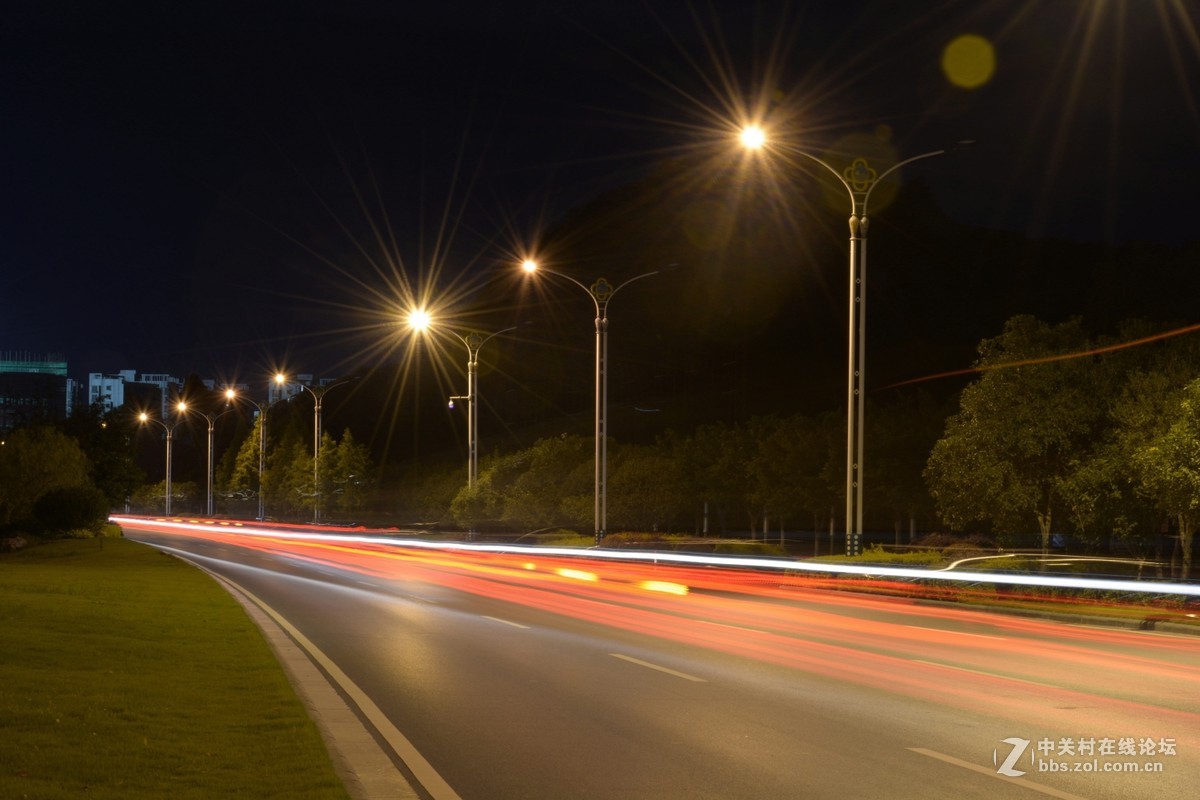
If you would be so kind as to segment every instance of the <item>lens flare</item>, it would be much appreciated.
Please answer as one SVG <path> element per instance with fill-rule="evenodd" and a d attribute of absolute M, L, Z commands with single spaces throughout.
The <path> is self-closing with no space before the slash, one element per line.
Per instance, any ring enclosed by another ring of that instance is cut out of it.
<path fill-rule="evenodd" d="M 948 44 L 942 54 L 941 67 L 948 81 L 961 88 L 974 89 L 981 87 L 990 81 L 994 74 L 996 66 L 996 60 L 994 48 L 990 41 L 980 35 L 966 34 L 957 37 Z"/>

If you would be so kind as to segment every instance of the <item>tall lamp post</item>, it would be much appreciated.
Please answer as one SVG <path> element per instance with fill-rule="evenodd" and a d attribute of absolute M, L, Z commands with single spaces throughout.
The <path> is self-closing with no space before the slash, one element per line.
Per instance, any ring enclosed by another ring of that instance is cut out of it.
<path fill-rule="evenodd" d="M 139 414 L 138 419 L 141 424 L 155 423 L 164 429 L 166 437 L 166 458 L 165 483 L 164 516 L 171 516 L 172 484 L 172 445 L 174 429 L 183 421 L 182 414 L 188 410 L 186 403 L 180 401 L 175 408 L 182 413 L 180 417 L 169 423 L 163 420 L 151 417 L 145 411 Z"/>
<path fill-rule="evenodd" d="M 466 395 L 457 395 L 449 397 L 449 407 L 454 408 L 454 400 L 465 400 L 467 404 L 468 454 L 468 490 L 474 490 L 478 476 L 478 420 L 479 416 L 478 403 L 478 357 L 480 349 L 485 343 L 496 336 L 516 329 L 516 325 L 485 336 L 473 332 L 465 336 L 453 331 L 449 331 L 465 345 L 468 355 L 467 369 L 468 387 Z"/>
<path fill-rule="evenodd" d="M 848 325 L 846 477 L 846 520 L 847 556 L 861 554 L 863 526 L 863 489 L 865 377 L 866 295 L 867 237 L 868 228 L 867 207 L 872 192 L 889 174 L 916 161 L 943 154 L 945 150 L 932 151 L 902 160 L 880 173 L 871 167 L 865 158 L 855 158 L 843 171 L 839 171 L 821 158 L 803 150 L 787 147 L 786 152 L 803 157 L 826 169 L 845 190 L 850 201 L 849 278 Z M 741 133 L 742 145 L 756 151 L 768 145 L 766 133 L 758 126 L 748 126 Z"/>
<path fill-rule="evenodd" d="M 257 519 L 261 521 L 265 519 L 264 478 L 265 470 L 265 455 L 267 411 L 276 403 L 286 399 L 281 397 L 261 403 L 245 397 L 237 396 L 232 396 L 231 399 L 247 402 L 254 406 L 259 413 L 259 440 L 257 472 L 258 476 L 258 496 Z M 272 379 L 278 386 L 282 386 L 286 380 L 285 376 L 277 373 Z"/>
<path fill-rule="evenodd" d="M 322 407 L 325 394 L 331 389 L 348 383 L 354 378 L 347 378 L 319 387 L 311 387 L 302 383 L 297 384 L 301 389 L 309 392 L 314 398 L 314 426 L 313 467 L 314 489 L 315 493 L 313 523 L 319 523 L 321 518 L 321 495 L 319 462 L 320 450 Z M 286 383 L 286 377 L 281 374 L 277 374 L 276 383 Z"/>
<path fill-rule="evenodd" d="M 543 272 L 565 280 L 584 290 L 593 302 L 595 310 L 595 452 L 594 511 L 595 543 L 600 545 L 607 532 L 607 394 L 608 328 L 607 307 L 613 296 L 621 289 L 635 281 L 658 274 L 665 270 L 656 270 L 632 277 L 615 287 L 604 278 L 598 278 L 590 287 L 570 276 L 539 266 L 534 260 L 526 260 L 521 267 L 528 273 Z"/>
<path fill-rule="evenodd" d="M 213 490 L 214 478 L 214 432 L 216 420 L 233 410 L 231 403 L 237 396 L 235 391 L 231 387 L 224 392 L 226 403 L 225 409 L 215 414 L 205 412 L 195 411 L 207 421 L 207 462 L 206 475 L 207 479 L 206 500 L 206 515 L 211 518 L 214 513 L 214 494 Z"/>

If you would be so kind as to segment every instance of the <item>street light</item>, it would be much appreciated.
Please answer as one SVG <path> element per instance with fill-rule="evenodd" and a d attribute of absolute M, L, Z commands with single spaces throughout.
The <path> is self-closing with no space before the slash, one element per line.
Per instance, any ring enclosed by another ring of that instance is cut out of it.
<path fill-rule="evenodd" d="M 257 473 L 258 473 L 258 501 L 257 520 L 265 520 L 264 476 L 265 472 L 265 453 L 267 413 L 271 407 L 287 398 L 281 397 L 261 403 L 246 397 L 234 395 L 229 399 L 250 403 L 259 411 L 259 440 Z M 276 385 L 282 386 L 286 379 L 282 374 L 277 374 L 272 378 Z"/>
<path fill-rule="evenodd" d="M 214 414 L 199 411 L 195 409 L 188 409 L 196 412 L 207 421 L 207 464 L 206 515 L 211 518 L 214 513 L 213 493 L 214 471 L 214 458 L 213 447 L 215 423 L 217 419 L 233 410 L 231 403 L 237 396 L 235 390 L 228 388 L 224 393 L 226 400 L 226 406 L 224 410 Z"/>
<path fill-rule="evenodd" d="M 467 350 L 468 356 L 467 368 L 468 386 L 467 395 L 457 395 L 449 397 L 449 408 L 454 409 L 454 400 L 465 400 L 467 404 L 468 454 L 468 489 L 473 491 L 476 485 L 478 474 L 478 356 L 481 346 L 496 336 L 516 329 L 516 325 L 493 333 L 485 337 L 473 332 L 464 336 L 454 331 L 448 331 L 463 343 Z"/>
<path fill-rule="evenodd" d="M 307 391 L 314 396 L 314 457 L 313 472 L 315 497 L 313 523 L 319 523 L 321 511 L 321 495 L 319 465 L 321 430 L 321 418 L 324 395 L 333 388 L 346 384 L 355 379 L 354 377 L 338 380 L 320 387 L 311 387 L 303 383 L 296 384 L 302 389 Z M 281 384 L 286 382 L 286 376 L 280 373 L 275 376 L 276 383 Z M 261 444 L 260 446 L 260 469 L 261 467 Z"/>
<path fill-rule="evenodd" d="M 182 416 L 170 423 L 151 417 L 147 413 L 143 412 L 138 415 L 139 422 L 143 425 L 152 422 L 163 428 L 166 435 L 166 460 L 165 485 L 164 516 L 171 516 L 172 485 L 172 443 L 174 430 L 183 420 Z M 187 404 L 181 401 L 176 406 L 177 410 L 182 413 L 188 410 Z"/>
<path fill-rule="evenodd" d="M 872 191 L 888 175 L 902 167 L 919 160 L 943 154 L 946 150 L 936 150 L 905 159 L 878 174 L 863 157 L 855 158 L 842 173 L 816 155 L 788 146 L 786 152 L 806 158 L 827 170 L 846 191 L 850 201 L 849 288 L 846 477 L 846 511 L 847 555 L 861 554 L 863 526 L 864 392 L 865 366 L 867 233 L 868 229 L 867 207 Z M 748 126 L 740 132 L 740 141 L 746 149 L 757 150 L 769 144 L 767 134 L 759 126 Z"/>
<path fill-rule="evenodd" d="M 607 476 L 607 395 L 608 328 L 607 307 L 613 296 L 621 289 L 635 281 L 658 274 L 676 265 L 635 276 L 614 287 L 605 278 L 600 278 L 588 287 L 573 277 L 539 266 L 534 260 L 526 260 L 521 267 L 528 273 L 543 272 L 563 279 L 583 289 L 593 301 L 596 313 L 595 324 L 596 337 L 595 352 L 595 447 L 594 517 L 595 543 L 600 544 L 607 532 L 606 506 Z"/>

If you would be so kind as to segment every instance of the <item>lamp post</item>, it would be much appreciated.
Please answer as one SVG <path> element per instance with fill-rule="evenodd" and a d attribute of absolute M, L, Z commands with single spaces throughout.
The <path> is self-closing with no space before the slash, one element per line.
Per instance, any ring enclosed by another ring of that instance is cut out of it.
<path fill-rule="evenodd" d="M 268 410 L 276 403 L 286 398 L 281 397 L 261 403 L 245 397 L 231 395 L 229 399 L 247 402 L 254 406 L 259 413 L 259 441 L 257 470 L 258 478 L 258 496 L 257 519 L 261 521 L 265 519 L 264 479 L 265 469 L 265 453 L 267 414 Z M 282 374 L 276 374 L 273 379 L 277 386 L 282 386 L 286 379 Z"/>
<path fill-rule="evenodd" d="M 309 392 L 314 398 L 314 426 L 313 467 L 314 489 L 315 493 L 313 523 L 319 523 L 321 514 L 321 495 L 319 466 L 322 408 L 324 396 L 331 389 L 350 382 L 354 378 L 347 378 L 319 387 L 311 387 L 302 383 L 297 384 L 301 389 Z M 286 382 L 286 376 L 277 373 L 276 382 L 281 384 Z"/>
<path fill-rule="evenodd" d="M 468 387 L 466 395 L 457 395 L 449 397 L 449 407 L 454 408 L 454 400 L 465 400 L 467 404 L 468 454 L 468 490 L 474 490 L 478 476 L 478 359 L 480 348 L 488 341 L 496 336 L 516 329 L 516 325 L 485 336 L 472 332 L 465 336 L 453 331 L 449 332 L 463 343 L 467 350 L 468 356 L 467 369 Z"/>
<path fill-rule="evenodd" d="M 166 459 L 165 482 L 164 516 L 171 516 L 172 485 L 172 445 L 174 429 L 183 421 L 182 416 L 170 423 L 151 417 L 147 413 L 143 412 L 138 415 L 139 422 L 143 425 L 152 422 L 163 428 L 166 436 Z M 182 413 L 188 410 L 187 404 L 181 401 L 176 406 L 177 410 Z"/>
<path fill-rule="evenodd" d="M 535 261 L 526 260 L 521 267 L 528 273 L 543 272 L 563 279 L 583 289 L 592 301 L 595 309 L 595 446 L 594 513 L 595 543 L 599 546 L 607 532 L 607 418 L 608 328 L 607 307 L 613 296 L 621 289 L 635 281 L 658 274 L 664 270 L 656 270 L 632 277 L 615 287 L 604 278 L 600 278 L 588 286 L 570 276 L 539 266 Z"/>
<path fill-rule="evenodd" d="M 863 525 L 865 366 L 867 237 L 868 228 L 867 207 L 872 192 L 884 178 L 902 167 L 919 160 L 943 154 L 945 150 L 932 151 L 902 160 L 880 173 L 871 167 L 865 158 L 857 157 L 841 172 L 819 157 L 799 149 L 787 147 L 786 152 L 801 156 L 821 166 L 844 188 L 850 201 L 849 280 L 848 321 L 846 483 L 846 521 L 847 555 L 861 554 Z M 742 144 L 748 149 L 757 150 L 768 146 L 768 139 L 764 131 L 756 126 L 748 126 L 741 133 Z"/>
<path fill-rule="evenodd" d="M 230 404 L 237 396 L 235 391 L 231 388 L 225 390 L 226 405 L 225 409 L 215 414 L 205 412 L 195 411 L 207 421 L 207 460 L 206 475 L 207 479 L 206 498 L 206 515 L 211 518 L 214 513 L 213 488 L 214 478 L 214 454 L 213 449 L 215 423 L 217 419 L 233 410 Z"/>

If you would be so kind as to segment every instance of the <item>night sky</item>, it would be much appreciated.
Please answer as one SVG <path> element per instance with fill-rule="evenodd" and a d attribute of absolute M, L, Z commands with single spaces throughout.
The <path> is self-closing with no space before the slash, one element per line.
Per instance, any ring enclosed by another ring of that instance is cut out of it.
<path fill-rule="evenodd" d="M 75 377 L 127 368 L 258 384 L 273 367 L 326 374 L 400 357 L 394 314 L 413 298 L 450 297 L 459 326 L 517 324 L 531 311 L 518 303 L 520 281 L 499 277 L 554 227 L 596 198 L 651 177 L 664 161 L 711 170 L 723 145 L 737 164 L 732 138 L 740 121 L 760 115 L 807 149 L 821 154 L 857 135 L 888 144 L 901 158 L 971 139 L 975 146 L 906 169 L 905 181 L 919 177 L 947 218 L 968 228 L 1116 247 L 1142 239 L 1173 247 L 1200 240 L 1200 37 L 1200 11 L 1184 0 L 1017 2 L 595 2 L 393 2 L 100 3 L 49 0 L 9 4 L 0 34 L 0 352 L 65 355 Z M 995 75 L 974 89 L 952 85 L 941 67 L 943 49 L 962 33 L 982 36 L 996 48 Z M 630 252 L 623 264 L 579 266 L 581 280 L 651 268 L 617 227 L 610 237 Z M 844 241 L 845 210 L 825 209 L 824 226 Z M 569 346 L 588 351 L 589 318 Z M 690 281 L 686 264 L 663 280 Z M 718 313 L 700 303 L 692 311 L 698 320 Z M 1144 282 L 1160 287 L 1171 276 L 1150 274 Z M 845 274 L 835 246 L 831 275 Z"/>

